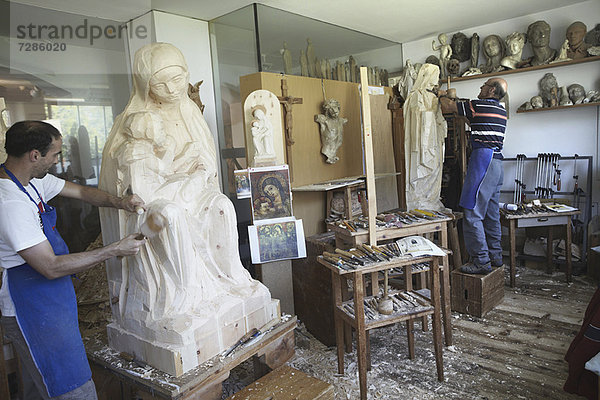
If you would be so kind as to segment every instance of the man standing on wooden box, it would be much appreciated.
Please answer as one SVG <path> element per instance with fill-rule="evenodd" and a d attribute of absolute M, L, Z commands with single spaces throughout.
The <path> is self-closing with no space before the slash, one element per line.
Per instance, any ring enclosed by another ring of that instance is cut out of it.
<path fill-rule="evenodd" d="M 443 112 L 454 112 L 469 119 L 471 127 L 470 139 L 472 150 L 459 204 L 464 209 L 463 232 L 466 249 L 470 256 L 470 262 L 461 267 L 461 272 L 476 274 L 486 274 L 492 271 L 492 267 L 502 266 L 501 231 L 499 208 L 499 194 L 503 183 L 502 150 L 507 118 L 507 111 L 499 101 L 507 93 L 507 82 L 500 78 L 490 78 L 481 87 L 477 100 L 455 100 L 444 97 L 445 93 L 440 91 L 440 101 Z"/>
<path fill-rule="evenodd" d="M 14 124 L 6 133 L 5 148 L 9 158 L 0 167 L 0 265 L 3 269 L 0 296 L 1 323 L 6 337 L 11 340 L 21 361 L 24 384 L 24 399 L 88 400 L 97 398 L 86 354 L 78 327 L 77 302 L 70 275 L 87 269 L 113 256 L 128 256 L 137 254 L 146 239 L 138 239 L 135 234 L 101 248 L 80 253 L 69 254 L 67 246 L 56 229 L 56 210 L 45 202 L 58 195 L 81 200 L 97 206 L 120 208 L 132 212 L 144 207 L 144 202 L 136 195 L 119 198 L 91 187 L 77 185 L 47 174 L 48 170 L 56 164 L 62 147 L 61 133 L 51 125 L 37 121 L 22 121 Z"/>

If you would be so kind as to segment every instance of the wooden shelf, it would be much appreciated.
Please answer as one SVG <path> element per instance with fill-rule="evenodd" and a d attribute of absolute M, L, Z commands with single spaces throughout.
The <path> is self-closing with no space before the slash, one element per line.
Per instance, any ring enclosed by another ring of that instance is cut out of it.
<path fill-rule="evenodd" d="M 546 107 L 528 110 L 518 110 L 515 112 L 519 113 L 540 112 L 544 111 L 557 110 L 573 108 L 589 106 L 600 106 L 600 102 L 593 102 L 591 103 L 585 103 L 573 105 L 569 105 L 550 107 Z"/>
<path fill-rule="evenodd" d="M 489 77 L 531 71 L 541 70 L 551 68 L 584 63 L 596 61 L 600 60 L 600 56 L 591 56 L 593 57 L 588 57 L 550 64 L 539 65 L 535 66 L 513 69 L 506 70 L 493 73 L 489 73 L 462 77 L 451 78 L 451 82 L 456 82 Z"/>

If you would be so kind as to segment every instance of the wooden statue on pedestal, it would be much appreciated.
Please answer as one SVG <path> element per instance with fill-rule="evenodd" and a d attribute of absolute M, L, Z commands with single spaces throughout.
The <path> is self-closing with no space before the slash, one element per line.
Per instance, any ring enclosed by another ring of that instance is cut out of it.
<path fill-rule="evenodd" d="M 148 205 L 146 213 L 127 215 L 114 209 L 101 208 L 100 213 L 104 243 L 111 242 L 127 234 L 144 231 L 147 224 L 153 234 L 136 257 L 107 260 L 108 281 L 114 321 L 107 327 L 110 346 L 173 375 L 180 375 L 228 348 L 252 328 L 259 328 L 279 312 L 266 287 L 253 279 L 239 261 L 236 213 L 230 199 L 220 192 L 214 139 L 198 107 L 187 95 L 189 76 L 187 65 L 181 52 L 168 43 L 151 43 L 136 52 L 133 66 L 134 82 L 131 98 L 123 113 L 117 118 L 104 149 L 99 187 L 119 197 L 129 192 L 137 193 Z M 163 221 L 157 227 L 151 224 L 156 221 Z"/>

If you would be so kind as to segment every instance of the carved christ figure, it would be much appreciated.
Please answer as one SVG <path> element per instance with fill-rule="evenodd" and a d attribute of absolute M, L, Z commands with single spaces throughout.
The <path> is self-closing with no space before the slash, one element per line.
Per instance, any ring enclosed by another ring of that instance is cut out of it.
<path fill-rule="evenodd" d="M 321 153 L 327 157 L 326 162 L 330 164 L 333 164 L 339 160 L 337 153 L 338 150 L 342 144 L 343 138 L 343 125 L 349 121 L 345 118 L 340 117 L 340 105 L 338 101 L 334 99 L 329 99 L 324 102 L 322 108 L 324 114 L 315 115 L 315 121 L 320 125 L 321 146 Z"/>
<path fill-rule="evenodd" d="M 237 337 L 226 339 L 219 330 L 224 329 L 221 320 L 228 310 L 224 305 L 240 307 L 242 316 L 255 310 L 267 308 L 271 295 L 266 287 L 253 279 L 240 262 L 235 210 L 230 200 L 220 192 L 217 174 L 217 159 L 213 137 L 198 107 L 187 95 L 189 76 L 187 65 L 180 51 L 168 43 L 153 43 L 143 47 L 136 53 L 133 66 L 134 82 L 131 99 L 123 112 L 116 120 L 104 149 L 99 187 L 120 197 L 129 189 L 143 198 L 148 206 L 146 214 L 129 216 L 111 209 L 101 209 L 102 232 L 104 240 L 140 231 L 140 226 L 147 220 L 163 219 L 166 226 L 149 239 L 138 255 L 120 260 L 113 258 L 107 267 L 111 299 L 119 299 L 113 306 L 113 315 L 119 334 L 139 338 L 145 343 L 162 343 L 171 346 L 186 346 L 208 336 L 212 352 L 204 353 L 205 347 L 194 347 L 194 356 L 200 361 L 233 344 Z"/>
<path fill-rule="evenodd" d="M 251 122 L 251 131 L 253 139 L 253 143 L 255 148 L 255 153 L 254 160 L 258 161 L 266 159 L 271 159 L 276 157 L 273 142 L 273 126 L 266 114 L 266 109 L 262 105 L 258 105 L 251 111 L 254 118 Z"/>

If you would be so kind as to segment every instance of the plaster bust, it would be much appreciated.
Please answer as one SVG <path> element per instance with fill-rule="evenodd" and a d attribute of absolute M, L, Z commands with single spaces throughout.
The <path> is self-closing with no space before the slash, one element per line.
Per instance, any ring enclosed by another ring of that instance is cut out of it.
<path fill-rule="evenodd" d="M 461 32 L 456 32 L 452 37 L 451 41 L 452 55 L 452 59 L 457 59 L 460 63 L 469 60 L 470 56 L 470 41 L 465 34 Z"/>
<path fill-rule="evenodd" d="M 588 56 L 587 47 L 589 46 L 583 41 L 586 35 L 587 29 L 586 25 L 580 21 L 576 21 L 571 24 L 567 29 L 566 33 L 566 37 L 568 41 L 567 57 L 571 59 L 575 59 L 582 58 Z"/>
<path fill-rule="evenodd" d="M 569 97 L 568 91 L 566 87 L 565 86 L 561 86 L 563 87 L 560 87 L 560 96 L 559 105 L 564 106 L 573 104 Z"/>
<path fill-rule="evenodd" d="M 530 103 L 532 107 L 532 108 L 536 109 L 543 108 L 543 101 L 542 97 L 538 95 L 539 96 L 534 96 L 530 99 Z"/>
<path fill-rule="evenodd" d="M 546 73 L 540 81 L 540 95 L 543 99 L 545 107 L 554 107 L 558 105 L 558 85 L 557 81 L 555 77 L 552 73 Z"/>
<path fill-rule="evenodd" d="M 522 57 L 522 53 L 525 42 L 525 34 L 518 32 L 512 32 L 507 38 L 507 56 L 502 59 L 500 63 L 503 66 L 510 69 L 514 69 L 517 68 L 519 62 L 521 62 Z"/>
<path fill-rule="evenodd" d="M 540 20 L 529 25 L 527 32 L 527 39 L 531 44 L 533 53 L 533 57 L 531 61 L 531 65 L 540 65 L 547 64 L 556 57 L 556 50 L 551 48 L 549 44 L 550 40 L 550 33 L 551 29 L 549 24 L 544 21 Z"/>
<path fill-rule="evenodd" d="M 569 95 L 569 97 L 573 104 L 582 104 L 586 96 L 584 87 L 582 85 L 578 84 L 572 84 L 567 87 L 567 88 Z"/>
<path fill-rule="evenodd" d="M 326 163 L 333 164 L 339 160 L 337 153 L 343 141 L 343 125 L 349 121 L 345 118 L 340 117 L 340 105 L 338 101 L 334 99 L 328 99 L 322 105 L 323 114 L 315 115 L 315 122 L 319 123 L 321 140 L 321 153 L 326 156 Z"/>
<path fill-rule="evenodd" d="M 504 56 L 505 50 L 505 45 L 503 40 L 500 36 L 496 35 L 490 35 L 485 38 L 482 46 L 484 54 L 486 58 L 486 64 L 480 68 L 483 73 L 497 72 L 500 68 L 500 62 Z"/>

